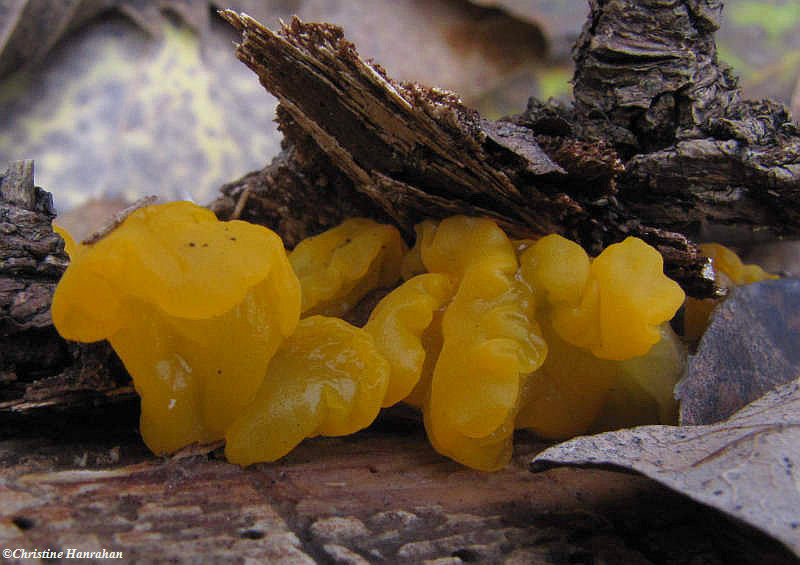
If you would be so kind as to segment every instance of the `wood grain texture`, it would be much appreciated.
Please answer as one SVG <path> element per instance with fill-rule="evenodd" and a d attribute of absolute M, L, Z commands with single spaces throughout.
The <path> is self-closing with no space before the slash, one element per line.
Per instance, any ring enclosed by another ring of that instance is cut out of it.
<path fill-rule="evenodd" d="M 135 409 L 125 419 L 108 417 L 103 431 L 92 430 L 92 419 L 69 420 L 57 431 L 47 427 L 0 442 L 0 546 L 11 547 L 123 551 L 124 563 L 450 563 L 563 564 L 608 562 L 646 565 L 689 562 L 786 563 L 778 546 L 749 530 L 743 529 L 641 477 L 599 470 L 559 469 L 536 475 L 527 472 L 526 461 L 543 446 L 527 433 L 517 436 L 517 455 L 511 465 L 496 474 L 469 470 L 436 454 L 427 443 L 420 423 L 397 414 L 386 415 L 370 429 L 346 438 L 322 438 L 306 441 L 280 462 L 241 468 L 223 461 L 218 452 L 189 451 L 170 460 L 148 454 L 135 435 Z"/>

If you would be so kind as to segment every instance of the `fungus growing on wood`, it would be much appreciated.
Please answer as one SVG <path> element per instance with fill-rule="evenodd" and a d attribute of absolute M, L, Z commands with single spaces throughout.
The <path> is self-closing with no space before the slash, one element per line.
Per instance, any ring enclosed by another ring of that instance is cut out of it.
<path fill-rule="evenodd" d="M 108 339 L 133 378 L 135 387 L 142 399 L 141 433 L 148 447 L 157 454 L 170 453 L 188 444 L 221 439 L 227 426 L 251 400 L 262 381 L 268 363 L 282 341 L 294 330 L 300 315 L 300 289 L 279 237 L 266 228 L 240 221 L 219 222 L 211 211 L 187 202 L 175 202 L 138 209 L 107 235 L 93 244 L 76 244 L 64 230 L 56 229 L 66 241 L 71 261 L 55 292 L 51 313 L 57 330 L 67 339 L 89 342 Z"/>
<path fill-rule="evenodd" d="M 389 380 L 389 364 L 376 348 L 372 335 L 340 319 L 321 316 L 311 316 L 301 320 L 295 332 L 286 340 L 270 363 L 264 380 L 254 400 L 226 430 L 226 457 L 232 462 L 246 465 L 257 462 L 273 461 L 285 455 L 305 438 L 318 435 L 339 436 L 353 433 L 370 425 L 379 412 Z"/>
<path fill-rule="evenodd" d="M 302 312 L 304 316 L 319 314 L 331 316 L 343 316 L 372 289 L 391 286 L 399 280 L 402 261 L 407 249 L 398 230 L 392 226 L 380 224 L 367 218 L 351 218 L 334 228 L 300 242 L 289 255 L 289 260 L 299 279 L 302 289 Z"/>

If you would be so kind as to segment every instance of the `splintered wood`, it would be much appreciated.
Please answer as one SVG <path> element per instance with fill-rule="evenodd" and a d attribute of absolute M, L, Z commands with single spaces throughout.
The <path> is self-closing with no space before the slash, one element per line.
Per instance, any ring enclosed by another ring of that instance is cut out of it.
<path fill-rule="evenodd" d="M 300 128 L 351 182 L 354 189 L 368 195 L 376 206 L 411 234 L 413 223 L 424 216 L 443 217 L 461 212 L 492 217 L 507 229 L 521 236 L 549 233 L 560 227 L 551 219 L 580 209 L 567 199 L 553 201 L 530 183 L 522 189 L 513 182 L 513 176 L 523 173 L 534 176 L 565 174 L 540 148 L 525 129 L 527 151 L 515 153 L 505 141 L 507 135 L 463 105 L 454 93 L 391 80 L 379 66 L 360 60 L 354 46 L 344 38 L 341 28 L 324 24 L 305 24 L 296 19 L 276 34 L 249 17 L 228 10 L 222 15 L 243 33 L 243 41 L 236 51 L 240 59 L 257 73 L 263 85 L 279 98 L 284 113 L 279 114 L 285 134 L 292 139 L 292 128 Z M 548 209 L 548 213 L 533 214 L 533 205 Z M 486 146 L 491 132 L 497 140 L 492 147 Z M 507 168 L 500 165 L 502 158 L 510 162 Z"/>
<path fill-rule="evenodd" d="M 269 167 L 223 188 L 224 197 L 213 208 L 224 217 L 233 213 L 238 195 L 248 188 L 252 197 L 241 214 L 243 218 L 267 224 L 281 233 L 282 222 L 287 229 L 287 244 L 296 243 L 297 234 L 310 235 L 344 219 L 337 211 L 391 220 L 412 239 L 414 224 L 425 217 L 441 218 L 457 214 L 479 215 L 493 218 L 513 237 L 532 237 L 561 232 L 595 251 L 628 235 L 639 235 L 658 247 L 667 260 L 668 273 L 707 294 L 713 287 L 703 271 L 704 261 L 684 236 L 649 226 L 624 213 L 618 201 L 616 179 L 626 169 L 612 146 L 602 140 L 591 143 L 563 135 L 553 136 L 516 120 L 488 121 L 463 105 L 454 93 L 390 79 L 379 65 L 363 61 L 339 28 L 325 24 L 306 24 L 295 18 L 276 34 L 247 16 L 226 10 L 222 15 L 243 33 L 237 52 L 240 59 L 257 73 L 262 84 L 280 100 L 278 116 L 288 147 Z M 354 206 L 340 206 L 327 217 L 298 228 L 297 223 L 287 226 L 270 212 L 291 199 L 297 204 L 288 208 L 298 217 L 308 216 L 303 207 L 328 199 L 345 199 L 358 203 Z M 298 192 L 306 197 L 296 201 Z"/>

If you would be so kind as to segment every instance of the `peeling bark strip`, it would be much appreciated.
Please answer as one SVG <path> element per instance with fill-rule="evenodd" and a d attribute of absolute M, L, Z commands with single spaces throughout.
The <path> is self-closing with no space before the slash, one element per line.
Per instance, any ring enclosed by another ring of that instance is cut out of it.
<path fill-rule="evenodd" d="M 393 82 L 380 67 L 360 60 L 354 46 L 344 39 L 341 28 L 325 24 L 305 24 L 296 18 L 277 35 L 249 17 L 228 10 L 222 15 L 243 33 L 243 41 L 237 50 L 238 57 L 257 73 L 263 85 L 279 98 L 283 111 L 282 124 L 290 117 L 294 125 L 283 129 L 288 135 L 296 126 L 316 144 L 359 191 L 367 195 L 408 233 L 412 233 L 413 223 L 422 216 L 443 216 L 466 210 L 492 217 L 517 235 L 530 236 L 559 230 L 555 218 L 582 211 L 568 199 L 551 199 L 530 183 L 514 183 L 514 177 L 523 174 L 531 176 L 564 175 L 564 171 L 539 148 L 528 130 L 523 131 L 525 152 L 513 152 L 513 129 L 524 130 L 512 124 L 486 124 L 451 92 Z M 538 207 L 547 213 L 531 213 Z"/>
<path fill-rule="evenodd" d="M 48 406 L 65 406 L 85 404 L 99 398 L 131 398 L 135 395 L 120 363 L 106 342 L 95 344 L 80 344 L 65 341 L 54 330 L 50 316 L 50 305 L 55 287 L 68 262 L 61 238 L 52 231 L 51 223 L 55 216 L 51 195 L 33 184 L 33 161 L 16 161 L 0 174 L 0 305 L 0 412 L 21 412 Z"/>

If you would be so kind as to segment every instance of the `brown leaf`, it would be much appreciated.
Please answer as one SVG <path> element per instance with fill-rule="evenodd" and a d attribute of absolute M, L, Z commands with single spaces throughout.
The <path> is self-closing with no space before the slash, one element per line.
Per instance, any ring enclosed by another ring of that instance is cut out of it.
<path fill-rule="evenodd" d="M 774 537 L 800 557 L 800 475 L 797 466 L 800 460 L 800 378 L 780 387 L 747 406 L 725 422 L 701 426 L 647 426 L 590 436 L 579 437 L 546 450 L 532 460 L 531 469 L 538 470 L 563 465 L 614 467 L 638 472 L 703 504 L 713 507 Z"/>
<path fill-rule="evenodd" d="M 758 283 L 734 289 L 731 294 L 713 313 L 711 323 L 700 343 L 697 354 L 690 357 L 686 375 L 676 387 L 676 394 L 680 402 L 680 422 L 685 425 L 714 423 L 723 420 L 740 408 L 778 386 L 795 378 L 800 371 L 800 317 L 797 313 L 800 302 L 800 280 L 785 279 Z"/>

